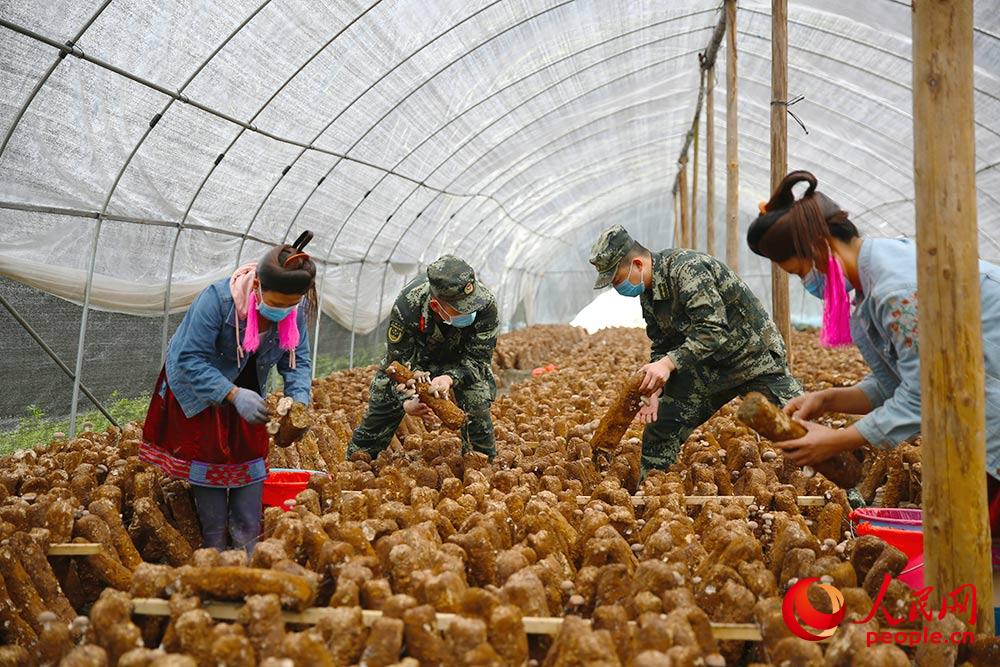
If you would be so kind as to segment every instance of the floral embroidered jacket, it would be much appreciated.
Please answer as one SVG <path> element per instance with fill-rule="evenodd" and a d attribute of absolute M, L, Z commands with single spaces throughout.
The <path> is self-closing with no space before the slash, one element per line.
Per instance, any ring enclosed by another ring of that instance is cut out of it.
<path fill-rule="evenodd" d="M 868 397 L 874 409 L 855 424 L 868 442 L 881 448 L 891 448 L 919 433 L 921 424 L 921 409 L 917 291 L 916 245 L 908 240 L 886 239 L 865 239 L 862 245 L 858 262 L 861 286 L 851 318 L 852 337 L 872 372 L 857 385 Z M 983 343 L 985 360 L 986 399 L 987 471 L 1000 479 L 1000 267 L 986 262 L 980 262 Z"/>

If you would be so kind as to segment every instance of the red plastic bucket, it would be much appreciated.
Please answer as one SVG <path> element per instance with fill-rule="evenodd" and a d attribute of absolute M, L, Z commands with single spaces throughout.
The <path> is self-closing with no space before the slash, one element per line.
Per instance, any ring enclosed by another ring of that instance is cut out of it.
<path fill-rule="evenodd" d="M 268 476 L 264 482 L 262 498 L 263 505 L 267 506 L 278 507 L 286 511 L 290 508 L 284 503 L 289 500 L 294 500 L 297 494 L 307 488 L 311 475 L 315 474 L 324 475 L 328 474 L 320 471 L 293 469 L 278 469 L 270 469 Z"/>
<path fill-rule="evenodd" d="M 922 531 L 922 510 L 917 508 L 895 508 L 867 507 L 854 510 L 850 513 L 849 517 L 854 523 L 867 522 L 876 527 L 883 527 L 903 530 Z"/>
<path fill-rule="evenodd" d="M 924 567 L 923 554 L 911 558 L 904 567 L 897 579 L 913 589 L 918 590 L 924 588 Z"/>
<path fill-rule="evenodd" d="M 875 526 L 867 522 L 856 525 L 855 532 L 859 535 L 873 535 L 880 538 L 889 544 L 901 550 L 910 558 L 923 554 L 923 531 L 905 530 Z"/>
<path fill-rule="evenodd" d="M 873 535 L 880 538 L 904 552 L 911 559 L 923 554 L 922 513 L 920 509 L 868 507 L 852 511 L 849 516 L 850 520 L 856 524 L 855 532 L 860 535 Z"/>

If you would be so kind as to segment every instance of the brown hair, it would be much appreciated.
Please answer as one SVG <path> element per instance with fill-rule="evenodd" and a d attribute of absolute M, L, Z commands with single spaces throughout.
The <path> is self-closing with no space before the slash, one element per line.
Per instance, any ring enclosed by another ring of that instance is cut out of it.
<path fill-rule="evenodd" d="M 793 257 L 809 258 L 816 266 L 825 266 L 828 259 L 829 244 L 833 237 L 846 242 L 859 236 L 858 230 L 848 218 L 848 214 L 827 196 L 816 190 L 817 178 L 808 171 L 798 170 L 790 173 L 783 179 L 767 203 L 763 205 L 760 216 L 751 224 L 747 234 L 747 243 L 753 252 L 779 263 Z M 809 183 L 808 188 L 800 199 L 795 199 L 793 187 L 802 182 Z"/>
<path fill-rule="evenodd" d="M 313 238 L 313 233 L 305 230 L 292 245 L 284 244 L 269 250 L 258 263 L 257 274 L 262 290 L 275 291 L 285 294 L 304 295 L 308 311 L 310 324 L 314 324 L 318 313 L 318 297 L 315 284 L 316 264 L 303 249 Z"/>

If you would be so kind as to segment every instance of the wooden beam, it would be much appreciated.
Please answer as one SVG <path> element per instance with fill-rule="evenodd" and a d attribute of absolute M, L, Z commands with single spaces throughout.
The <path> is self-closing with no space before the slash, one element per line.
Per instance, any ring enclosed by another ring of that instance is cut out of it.
<path fill-rule="evenodd" d="M 715 72 L 714 65 L 706 70 L 707 81 L 706 94 L 706 253 L 715 256 L 715 164 L 714 105 L 714 82 Z"/>
<path fill-rule="evenodd" d="M 50 556 L 78 556 L 95 555 L 101 553 L 104 547 L 99 543 L 54 543 L 49 545 L 47 553 Z"/>
<path fill-rule="evenodd" d="M 787 129 L 788 71 L 787 62 L 788 44 L 787 21 L 787 0 L 772 0 L 771 69 L 771 98 L 770 113 L 771 147 L 771 191 L 773 192 L 787 173 Z M 792 354 L 788 275 L 778 264 L 771 262 L 772 317 L 784 340 L 789 368 L 793 362 Z"/>
<path fill-rule="evenodd" d="M 741 502 L 749 504 L 755 502 L 755 497 L 748 495 L 735 495 L 731 496 L 721 495 L 692 495 L 683 497 L 686 506 L 694 506 L 703 505 L 709 502 Z M 818 495 L 797 496 L 797 504 L 802 507 L 817 506 L 822 506 L 830 502 L 825 496 Z M 649 498 L 661 497 L 663 496 L 650 496 L 636 495 L 630 497 L 632 505 L 638 507 L 644 506 Z M 578 504 L 585 504 L 591 501 L 591 496 L 580 495 L 575 497 Z M 363 491 L 347 490 L 341 491 L 342 496 L 361 495 Z"/>
<path fill-rule="evenodd" d="M 681 230 L 681 247 L 686 248 L 690 248 L 691 235 L 690 230 L 689 194 L 687 180 L 687 157 L 685 153 L 679 161 L 678 184 L 678 190 L 680 202 Z"/>
<path fill-rule="evenodd" d="M 712 631 L 717 640 L 761 641 L 760 627 L 752 623 L 711 623 Z M 521 619 L 526 633 L 532 635 L 554 635 L 559 632 L 564 619 L 560 617 L 528 617 Z M 170 616 L 169 600 L 152 598 L 133 598 L 133 614 L 149 616 Z M 237 602 L 206 602 L 201 606 L 214 620 L 236 620 L 243 605 Z M 298 612 L 282 611 L 285 622 L 295 624 L 310 625 L 318 623 L 327 608 L 314 607 Z M 460 615 L 452 613 L 436 613 L 437 628 L 444 631 Z M 378 619 L 382 617 L 382 612 L 375 610 L 362 610 L 363 623 L 369 627 Z"/>
<path fill-rule="evenodd" d="M 727 82 L 726 99 L 727 111 L 726 138 L 727 170 L 726 218 L 726 263 L 735 272 L 739 272 L 739 181 L 737 91 L 737 45 L 736 0 L 725 0 L 727 59 Z"/>
<path fill-rule="evenodd" d="M 914 172 L 920 335 L 923 471 L 923 515 L 925 582 L 941 595 L 967 583 L 976 586 L 977 631 L 994 634 L 993 624 L 990 537 L 986 497 L 984 377 L 977 232 L 973 79 L 973 0 L 921 0 L 913 4 L 912 24 Z"/>
<path fill-rule="evenodd" d="M 723 496 L 714 495 L 710 496 L 684 496 L 684 504 L 688 506 L 697 506 L 706 504 L 710 502 L 740 502 L 748 504 L 755 502 L 755 496 Z M 815 506 L 822 506 L 830 502 L 823 496 L 813 495 L 815 496 L 797 496 L 797 504 L 802 507 Z M 658 497 L 654 496 L 649 497 L 637 495 L 630 497 L 632 505 L 636 507 L 644 506 L 648 499 Z M 576 496 L 577 504 L 586 504 L 591 501 L 591 496 Z"/>

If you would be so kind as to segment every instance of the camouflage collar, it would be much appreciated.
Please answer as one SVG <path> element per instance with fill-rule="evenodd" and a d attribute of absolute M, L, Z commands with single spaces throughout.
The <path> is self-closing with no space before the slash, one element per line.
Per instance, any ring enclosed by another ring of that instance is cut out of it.
<path fill-rule="evenodd" d="M 652 259 L 652 271 L 651 298 L 654 300 L 663 300 L 669 298 L 671 293 L 670 286 L 668 282 L 668 273 L 667 262 L 679 249 L 669 249 L 663 251 L 651 253 Z"/>
<path fill-rule="evenodd" d="M 429 282 L 425 280 L 419 288 L 419 296 L 421 300 L 420 315 L 420 320 L 425 325 L 422 330 L 430 326 L 433 322 L 433 313 L 429 305 L 431 296 Z"/>

